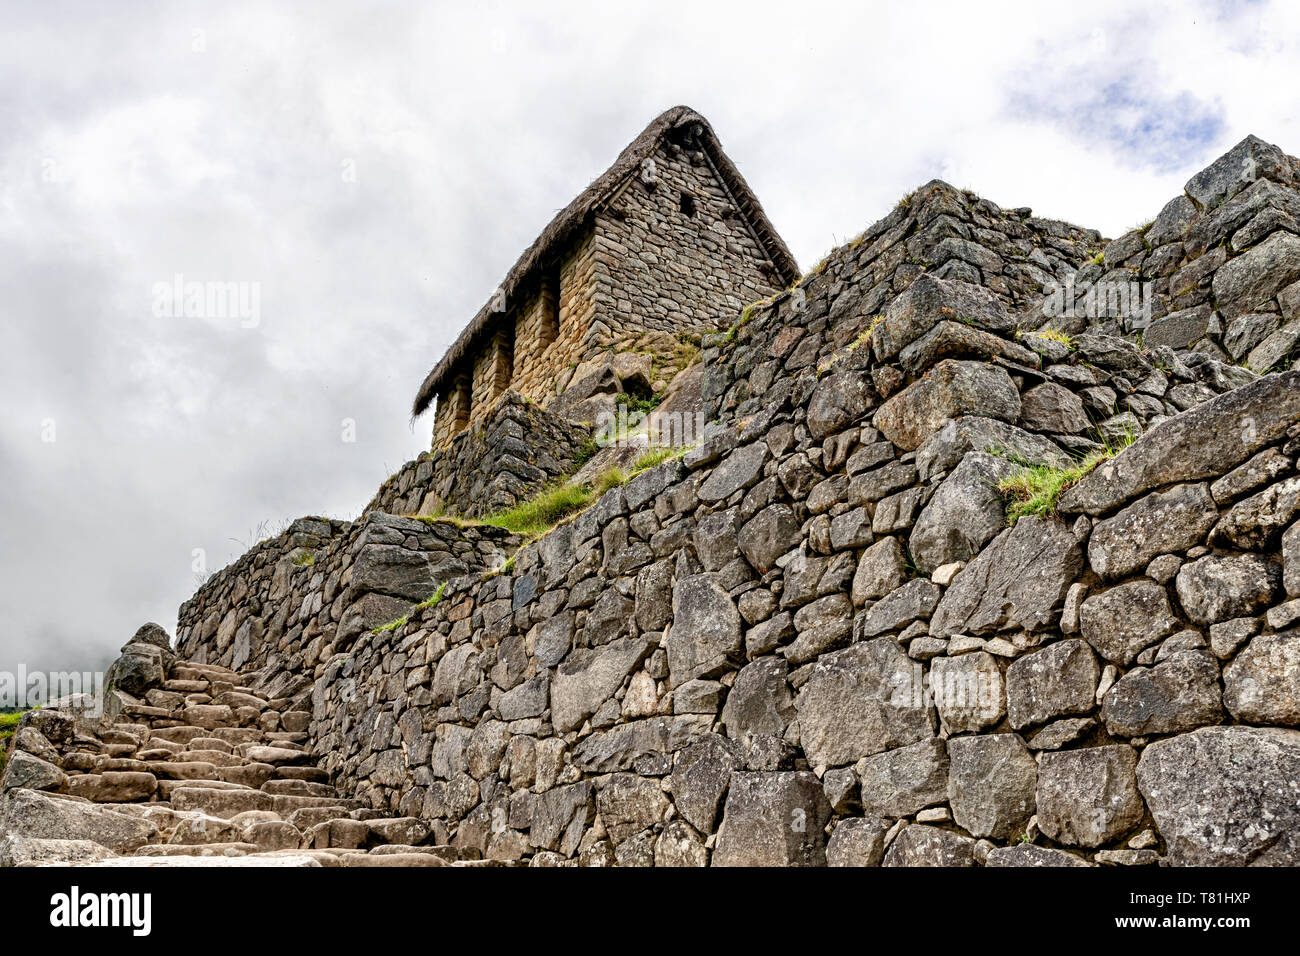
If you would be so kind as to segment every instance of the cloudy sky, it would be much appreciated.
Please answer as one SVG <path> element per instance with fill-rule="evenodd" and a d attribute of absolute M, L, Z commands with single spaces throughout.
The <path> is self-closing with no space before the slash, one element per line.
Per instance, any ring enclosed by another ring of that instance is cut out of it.
<path fill-rule="evenodd" d="M 266 532 L 301 514 L 354 517 L 386 476 L 428 445 L 430 416 L 409 424 L 408 407 L 421 378 L 539 230 L 663 108 L 685 102 L 707 115 L 804 267 L 881 216 L 907 191 L 936 176 L 995 200 L 1118 234 L 1153 215 L 1197 171 L 1250 131 L 1300 154 L 1300 35 L 1296 4 L 947 4 L 629 3 L 43 3 L 8 6 L 0 33 L 0 496 L 0 670 L 101 667 L 142 621 L 174 627 L 176 606 L 194 591 L 196 562 L 220 568 Z M 241 285 L 245 309 L 220 317 L 188 315 L 160 293 L 179 278 Z"/>

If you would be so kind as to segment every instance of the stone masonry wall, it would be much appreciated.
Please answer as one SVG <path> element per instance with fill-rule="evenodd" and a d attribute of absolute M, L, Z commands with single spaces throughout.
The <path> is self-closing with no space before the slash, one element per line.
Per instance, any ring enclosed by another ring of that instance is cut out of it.
<path fill-rule="evenodd" d="M 425 454 L 401 467 L 380 489 L 363 512 L 383 512 L 400 515 L 432 515 L 445 509 L 462 516 L 479 517 L 517 505 L 560 477 L 572 474 L 590 448 L 590 429 L 547 412 L 514 391 L 507 394 L 481 429 L 469 429 L 456 436 L 448 448 Z"/>
<path fill-rule="evenodd" d="M 303 677 L 314 681 L 323 662 L 346 649 L 359 634 L 401 617 L 411 605 L 430 598 L 447 578 L 501 566 L 520 539 L 494 527 L 459 527 L 450 521 L 421 521 L 372 512 L 352 523 L 309 518 L 297 520 L 285 533 L 264 542 L 209 579 L 179 610 L 176 652 L 198 663 L 219 665 L 235 670 L 265 669 L 268 684 L 291 684 Z"/>
<path fill-rule="evenodd" d="M 1168 386 L 1205 401 L 1182 412 L 1171 402 L 1149 432 L 1067 495 L 1060 518 L 1025 517 L 1008 529 L 995 482 L 1024 462 L 1068 464 L 1065 446 L 1091 428 L 1070 371 L 1119 354 L 1129 375 L 1160 371 L 1131 343 L 1097 334 L 1091 351 L 1037 363 L 1015 336 L 1015 320 L 997 296 L 965 283 L 926 278 L 890 304 L 869 342 L 710 441 L 684 458 L 649 471 L 517 555 L 503 573 L 454 581 L 439 604 L 392 631 L 365 635 L 316 682 L 310 734 L 333 780 L 376 808 L 435 821 L 457 846 L 492 858 L 667 865 L 923 864 L 1293 862 L 1300 858 L 1300 827 L 1287 769 L 1300 761 L 1291 634 L 1286 569 L 1300 558 L 1281 537 L 1300 512 L 1291 484 L 1300 418 L 1294 375 L 1265 377 L 1217 395 L 1206 363 L 1172 366 Z M 886 357 L 924 340 L 945 341 L 950 313 L 971 335 L 956 357 L 919 365 L 888 400 L 871 384 Z"/>
<path fill-rule="evenodd" d="M 340 553 L 356 555 L 348 598 L 332 603 L 349 636 L 280 642 L 264 673 L 313 673 L 307 746 L 338 789 L 376 811 L 419 818 L 460 853 L 536 865 L 1298 865 L 1300 848 L 1300 370 L 1260 376 L 1213 353 L 1127 337 L 1123 326 L 1088 321 L 1065 339 L 1044 335 L 1043 287 L 1077 277 L 1102 247 L 1099 236 L 931 183 L 786 293 L 746 311 L 731 332 L 706 340 L 705 396 L 717 421 L 701 446 L 638 476 L 537 541 L 478 541 L 511 557 L 462 574 L 429 574 L 421 523 L 372 513 Z M 1043 513 L 1009 523 L 999 483 L 1031 465 L 1062 469 L 1108 447 L 1112 453 Z M 1211 290 L 1217 310 L 1276 299 L 1287 271 L 1249 253 L 1290 233 L 1282 226 L 1234 258 L 1234 297 Z M 1254 170 L 1221 162 L 1189 183 L 1188 197 L 1237 196 L 1257 187 Z M 202 653 L 226 622 L 235 591 L 213 601 L 185 651 Z M 441 599 L 417 607 L 393 602 L 415 567 L 408 603 L 441 576 Z"/>

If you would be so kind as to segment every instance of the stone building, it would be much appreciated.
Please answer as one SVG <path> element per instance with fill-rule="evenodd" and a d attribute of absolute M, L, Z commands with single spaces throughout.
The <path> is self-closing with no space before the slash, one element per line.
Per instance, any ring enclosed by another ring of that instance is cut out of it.
<path fill-rule="evenodd" d="M 633 349 L 653 355 L 686 331 L 712 331 L 748 304 L 789 286 L 800 277 L 797 264 L 733 162 L 726 155 L 706 118 L 680 105 L 660 114 L 620 155 L 613 165 L 555 217 L 509 272 L 504 281 L 424 380 L 412 408 L 418 417 L 436 400 L 433 449 L 446 449 L 456 435 L 487 420 L 507 391 L 515 391 L 545 407 L 574 380 L 573 370 L 604 353 Z"/>

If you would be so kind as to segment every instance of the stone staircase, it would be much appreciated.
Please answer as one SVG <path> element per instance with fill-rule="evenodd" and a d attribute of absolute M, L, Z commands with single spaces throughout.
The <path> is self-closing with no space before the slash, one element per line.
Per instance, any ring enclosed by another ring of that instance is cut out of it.
<path fill-rule="evenodd" d="M 224 667 L 173 659 L 162 629 L 147 624 L 123 650 L 123 657 L 110 670 L 104 717 L 86 717 L 89 699 L 66 699 L 23 716 L 0 787 L 0 866 L 63 865 L 130 866 L 391 866 L 502 865 L 478 859 L 477 851 L 438 844 L 429 825 L 414 817 L 392 817 L 339 794 L 308 750 L 306 694 L 268 699 L 256 691 L 258 674 L 241 674 Z"/>

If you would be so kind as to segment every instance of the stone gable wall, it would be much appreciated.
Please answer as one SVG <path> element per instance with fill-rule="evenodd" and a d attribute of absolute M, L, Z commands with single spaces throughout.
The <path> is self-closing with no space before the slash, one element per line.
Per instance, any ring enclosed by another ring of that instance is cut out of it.
<path fill-rule="evenodd" d="M 538 282 L 523 292 L 518 303 L 507 303 L 505 322 L 513 330 L 488 337 L 472 361 L 469 428 L 479 427 L 491 417 L 506 390 L 513 390 L 544 406 L 581 379 L 574 371 L 614 352 L 636 349 L 670 362 L 676 337 L 683 333 L 699 336 L 750 302 L 777 291 L 766 257 L 701 152 L 686 151 L 664 140 L 655 155 L 653 184 L 638 176 L 600 211 L 561 261 L 557 338 L 547 344 L 542 334 L 544 300 L 555 293 Z M 439 396 L 432 443 L 435 450 L 448 448 L 457 431 L 459 399 L 450 388 Z M 689 216 L 681 209 L 682 196 L 689 196 L 694 210 Z"/>

